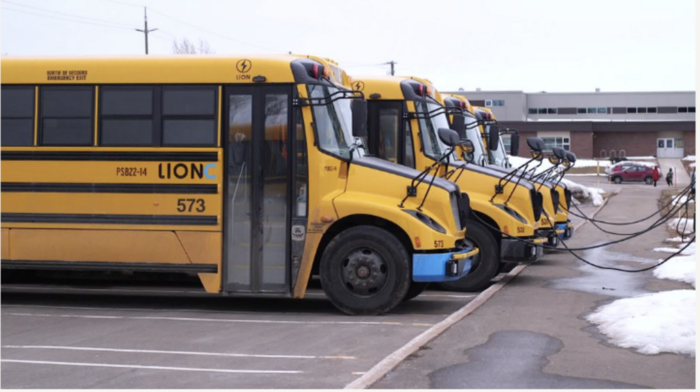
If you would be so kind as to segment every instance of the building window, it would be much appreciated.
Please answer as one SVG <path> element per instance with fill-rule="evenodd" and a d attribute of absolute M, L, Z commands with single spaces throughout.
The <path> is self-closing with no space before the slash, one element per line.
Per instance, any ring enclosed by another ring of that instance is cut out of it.
<path fill-rule="evenodd" d="M 695 111 L 696 107 L 689 107 L 688 110 L 689 113 L 695 113 Z"/>
<path fill-rule="evenodd" d="M 557 114 L 557 108 L 547 108 L 547 114 Z"/>
<path fill-rule="evenodd" d="M 597 113 L 597 108 L 587 108 L 587 113 L 589 114 L 593 114 Z"/>
<path fill-rule="evenodd" d="M 94 88 L 90 86 L 43 86 L 40 91 L 40 145 L 67 146 L 89 146 L 93 144 L 94 126 Z"/>
<path fill-rule="evenodd" d="M 627 113 L 629 114 L 633 114 L 637 113 L 637 108 L 635 107 L 628 107 L 627 109 Z"/>
<path fill-rule="evenodd" d="M 641 107 L 637 108 L 637 113 L 642 114 L 648 113 L 647 112 L 647 108 L 645 107 Z"/>
<path fill-rule="evenodd" d="M 688 113 L 688 107 L 679 107 L 677 108 L 678 112 L 679 113 Z"/>
<path fill-rule="evenodd" d="M 657 108 L 655 107 L 648 107 L 647 109 L 647 113 L 657 113 Z"/>
<path fill-rule="evenodd" d="M 545 143 L 546 151 L 551 151 L 555 147 L 559 147 L 565 150 L 570 151 L 570 137 L 542 137 L 542 139 Z"/>
<path fill-rule="evenodd" d="M 587 109 L 585 108 L 577 108 L 577 114 L 585 114 L 587 113 Z"/>
<path fill-rule="evenodd" d="M 510 135 L 502 135 L 501 140 L 503 144 L 505 150 L 507 154 L 510 154 L 511 143 L 511 139 Z"/>
<path fill-rule="evenodd" d="M 529 108 L 528 110 L 528 114 L 536 114 L 538 113 L 538 109 L 534 108 Z"/>
<path fill-rule="evenodd" d="M 17 87 L 3 86 L 1 91 L 2 113 L 2 117 L 0 127 L 2 130 L 2 146 L 32 146 L 34 143 L 34 112 L 35 100 L 34 98 L 35 88 L 28 86 Z"/>
<path fill-rule="evenodd" d="M 505 101 L 503 100 L 485 100 L 485 106 L 489 107 L 498 106 L 505 106 Z"/>
<path fill-rule="evenodd" d="M 598 109 L 597 107 L 597 113 L 600 114 L 607 114 L 607 108 L 603 107 L 599 107 Z"/>

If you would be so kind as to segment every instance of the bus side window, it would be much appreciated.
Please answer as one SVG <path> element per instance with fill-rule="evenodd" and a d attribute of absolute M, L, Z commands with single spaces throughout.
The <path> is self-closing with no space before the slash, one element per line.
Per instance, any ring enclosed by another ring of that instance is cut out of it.
<path fill-rule="evenodd" d="M 217 112 L 218 88 L 214 86 L 163 86 L 163 115 L 162 146 L 216 146 L 217 141 L 216 132 L 217 123 L 216 118 Z"/>
<path fill-rule="evenodd" d="M 1 141 L 3 146 L 32 146 L 34 143 L 35 88 L 32 86 L 2 86 L 1 94 L 2 110 L 2 118 L 1 122 L 2 136 Z"/>
<path fill-rule="evenodd" d="M 397 163 L 397 156 L 399 132 L 399 109 L 393 108 L 380 108 L 379 113 L 379 134 L 380 140 L 379 142 L 380 156 L 392 162 Z"/>
<path fill-rule="evenodd" d="M 405 120 L 404 128 L 405 138 L 405 156 L 404 165 L 411 168 L 415 168 L 414 150 L 413 149 L 412 134 L 409 120 Z"/>
<path fill-rule="evenodd" d="M 155 145 L 154 134 L 154 113 L 153 102 L 154 92 L 152 86 L 102 86 L 100 90 L 100 128 L 99 137 L 101 146 L 148 146 Z"/>
<path fill-rule="evenodd" d="M 40 120 L 39 125 L 40 133 L 39 144 L 57 146 L 93 146 L 94 126 L 94 86 L 42 86 L 40 90 Z"/>

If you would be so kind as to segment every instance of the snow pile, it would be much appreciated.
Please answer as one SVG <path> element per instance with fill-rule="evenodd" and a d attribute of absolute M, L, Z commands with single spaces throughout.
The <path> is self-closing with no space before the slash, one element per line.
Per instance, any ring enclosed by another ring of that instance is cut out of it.
<path fill-rule="evenodd" d="M 691 238 L 687 237 L 683 238 L 679 237 L 675 237 L 664 240 L 664 242 L 671 243 L 681 243 L 686 242 L 686 243 L 691 241 Z"/>
<path fill-rule="evenodd" d="M 577 183 L 571 181 L 566 179 L 562 179 L 562 181 L 572 193 L 572 197 L 573 197 L 577 200 L 583 204 L 591 203 L 595 206 L 600 206 L 603 202 L 603 198 L 601 195 L 605 192 L 599 188 L 587 187 Z"/>
<path fill-rule="evenodd" d="M 696 161 L 696 159 L 695 155 L 690 155 L 685 157 L 682 159 L 685 161 Z"/>
<path fill-rule="evenodd" d="M 672 203 L 673 205 L 682 204 L 680 205 L 684 204 L 688 201 L 688 197 L 687 196 L 683 196 L 679 198 L 677 197 L 679 196 L 674 196 L 672 200 Z M 690 203 L 694 203 L 695 202 L 694 199 L 690 201 Z"/>
<path fill-rule="evenodd" d="M 680 255 L 673 257 L 660 266 L 654 269 L 654 276 L 660 279 L 667 279 L 687 283 L 693 285 L 695 288 L 696 278 L 696 274 L 695 243 L 691 243 Z M 676 253 L 679 249 L 670 249 L 669 247 L 670 253 Z M 668 248 L 660 248 L 665 250 Z"/>
<path fill-rule="evenodd" d="M 574 163 L 574 168 L 589 167 L 595 167 L 599 165 L 600 167 L 605 168 L 611 165 L 610 160 L 579 159 Z M 530 158 L 515 156 L 510 156 L 509 154 L 508 159 L 515 169 L 516 168 L 522 165 L 530 159 Z M 542 164 L 536 171 L 538 173 L 542 171 L 546 170 L 552 167 L 552 165 L 547 159 L 543 159 Z M 537 166 L 538 163 L 532 161 L 529 165 L 530 168 Z"/>
<path fill-rule="evenodd" d="M 602 307 L 585 318 L 598 326 L 599 330 L 610 338 L 612 343 L 624 348 L 633 348 L 639 353 L 651 355 L 665 352 L 695 355 L 695 342 L 696 294 L 694 290 L 676 290 L 649 294 L 618 300 Z"/>
<path fill-rule="evenodd" d="M 694 219 L 682 218 L 677 218 L 672 220 L 672 221 L 668 223 L 668 227 L 675 231 L 681 235 L 688 235 L 693 233 Z"/>

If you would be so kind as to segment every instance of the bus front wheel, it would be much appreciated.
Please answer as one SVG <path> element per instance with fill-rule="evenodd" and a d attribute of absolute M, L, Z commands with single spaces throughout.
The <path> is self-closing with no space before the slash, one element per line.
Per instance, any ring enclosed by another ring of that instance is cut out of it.
<path fill-rule="evenodd" d="M 343 312 L 353 315 L 378 315 L 387 312 L 403 301 L 408 291 L 411 281 L 409 256 L 402 243 L 388 231 L 372 226 L 357 226 L 341 232 L 330 241 L 324 252 L 320 261 L 320 276 L 323 289 L 332 303 Z"/>
<path fill-rule="evenodd" d="M 489 230 L 478 222 L 469 221 L 466 226 L 466 231 L 465 240 L 468 244 L 479 248 L 479 254 L 475 256 L 472 262 L 472 271 L 461 279 L 449 282 L 443 282 L 438 285 L 443 289 L 451 291 L 470 292 L 482 291 L 491 285 L 491 280 L 498 274 L 500 259 L 500 254 L 498 245 L 494 237 Z"/>

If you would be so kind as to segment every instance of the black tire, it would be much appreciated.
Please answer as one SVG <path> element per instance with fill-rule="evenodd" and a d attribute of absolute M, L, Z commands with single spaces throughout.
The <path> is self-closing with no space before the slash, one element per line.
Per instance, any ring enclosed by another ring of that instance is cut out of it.
<path fill-rule="evenodd" d="M 408 301 L 416 297 L 422 293 L 428 286 L 430 282 L 414 282 L 412 281 L 407 292 L 405 297 L 404 297 L 403 301 Z"/>
<path fill-rule="evenodd" d="M 649 185 L 651 185 L 653 182 L 653 178 L 649 176 L 644 179 L 644 182 Z"/>
<path fill-rule="evenodd" d="M 472 261 L 477 265 L 472 267 L 472 271 L 464 277 L 455 281 L 439 283 L 439 287 L 449 291 L 472 292 L 481 291 L 489 287 L 493 278 L 497 275 L 499 269 L 500 257 L 499 247 L 494 237 L 489 230 L 478 222 L 468 221 L 466 225 L 466 232 L 465 239 L 469 245 L 473 245 L 479 248 L 480 252 Z"/>
<path fill-rule="evenodd" d="M 320 261 L 320 272 L 321 284 L 330 301 L 340 310 L 351 315 L 379 315 L 387 312 L 403 301 L 408 291 L 411 280 L 411 276 L 409 255 L 401 242 L 389 232 L 373 226 L 358 226 L 343 231 L 336 235 L 326 247 Z"/>
<path fill-rule="evenodd" d="M 622 183 L 622 178 L 618 176 L 614 176 L 616 177 L 613 177 L 613 181 L 615 184 L 619 184 Z"/>

